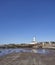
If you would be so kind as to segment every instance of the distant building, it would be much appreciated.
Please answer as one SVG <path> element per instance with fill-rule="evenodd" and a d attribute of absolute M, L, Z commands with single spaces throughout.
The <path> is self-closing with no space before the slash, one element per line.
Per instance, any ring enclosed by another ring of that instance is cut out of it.
<path fill-rule="evenodd" d="M 31 43 L 29 44 L 36 44 L 37 42 L 36 41 L 36 37 L 33 37 L 33 39 Z"/>

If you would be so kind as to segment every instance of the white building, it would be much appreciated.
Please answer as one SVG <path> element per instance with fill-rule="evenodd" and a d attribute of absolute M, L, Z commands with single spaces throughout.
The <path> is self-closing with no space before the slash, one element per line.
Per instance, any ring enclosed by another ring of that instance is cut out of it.
<path fill-rule="evenodd" d="M 33 39 L 31 43 L 29 44 L 36 44 L 37 42 L 36 41 L 36 37 L 33 37 Z"/>

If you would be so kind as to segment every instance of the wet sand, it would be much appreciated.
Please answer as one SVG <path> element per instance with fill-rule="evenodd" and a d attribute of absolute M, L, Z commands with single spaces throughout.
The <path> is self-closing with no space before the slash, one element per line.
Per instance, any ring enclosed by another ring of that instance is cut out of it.
<path fill-rule="evenodd" d="M 45 54 L 33 53 L 29 52 L 31 53 L 27 52 L 21 52 L 23 53 L 19 52 L 21 53 L 12 53 L 2 57 L 0 57 L 0 65 L 55 65 L 55 54 L 54 53 L 50 54 Z"/>

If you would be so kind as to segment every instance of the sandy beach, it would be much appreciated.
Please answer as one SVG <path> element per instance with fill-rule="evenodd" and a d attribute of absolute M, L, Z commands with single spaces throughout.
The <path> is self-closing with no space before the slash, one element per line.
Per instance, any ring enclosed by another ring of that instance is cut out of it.
<path fill-rule="evenodd" d="M 21 52 L 23 53 L 19 52 L 21 53 L 13 53 L 6 55 L 2 57 L 0 57 L 0 65 L 55 65 L 55 54 L 51 53 L 53 54 L 45 54 L 33 53 L 29 52 L 31 53 L 27 52 Z"/>

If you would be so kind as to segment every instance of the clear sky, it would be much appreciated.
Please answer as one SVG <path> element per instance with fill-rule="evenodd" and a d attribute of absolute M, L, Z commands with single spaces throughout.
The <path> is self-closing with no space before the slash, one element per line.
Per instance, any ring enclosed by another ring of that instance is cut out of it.
<path fill-rule="evenodd" d="M 0 43 L 4 43 L 2 44 L 7 43 L 18 43 L 27 42 L 31 42 L 34 35 L 35 37 L 36 35 L 36 40 L 39 41 L 55 41 L 55 0 L 0 0 Z"/>

